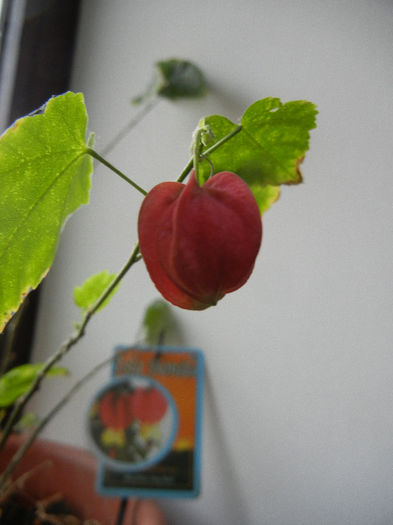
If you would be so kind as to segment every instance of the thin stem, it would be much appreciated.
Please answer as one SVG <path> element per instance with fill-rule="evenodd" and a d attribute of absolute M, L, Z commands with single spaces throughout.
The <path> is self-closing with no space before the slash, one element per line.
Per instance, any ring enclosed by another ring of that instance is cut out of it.
<path fill-rule="evenodd" d="M 103 149 L 102 152 L 103 155 L 107 155 L 145 116 L 155 107 L 160 100 L 156 95 L 155 97 L 145 104 L 137 114 L 133 117 L 131 119 Z"/>
<path fill-rule="evenodd" d="M 114 166 L 110 163 L 94 150 L 90 148 L 87 148 L 86 153 L 90 155 L 110 169 L 124 180 L 127 182 L 145 196 L 146 194 L 147 196 L 147 191 L 146 191 L 136 183 L 129 178 Z"/>
<path fill-rule="evenodd" d="M 123 497 L 122 499 L 121 497 L 119 508 L 117 517 L 116 521 L 116 525 L 123 525 L 123 522 L 128 503 L 128 499 L 127 497 Z"/>
<path fill-rule="evenodd" d="M 222 145 L 233 137 L 242 130 L 242 126 L 238 125 L 232 132 L 225 136 L 209 148 L 202 152 L 203 156 L 207 156 L 217 149 Z M 194 158 L 189 160 L 189 161 L 178 178 L 176 182 L 183 182 L 184 180 L 192 169 L 193 166 Z"/>
<path fill-rule="evenodd" d="M 227 135 L 222 138 L 209 148 L 203 152 L 203 156 L 207 156 L 224 144 L 226 142 L 232 138 L 238 133 L 242 130 L 242 126 L 238 125 L 234 130 Z"/>
<path fill-rule="evenodd" d="M 86 327 L 91 318 L 96 312 L 115 288 L 121 281 L 133 264 L 140 260 L 139 251 L 139 244 L 137 243 L 134 248 L 130 258 L 114 279 L 91 308 L 87 310 L 83 318 L 82 322 L 78 327 L 75 333 L 64 343 L 60 347 L 52 356 L 50 356 L 37 376 L 34 382 L 26 393 L 15 403 L 14 408 L 8 420 L 2 435 L 0 443 L 0 450 L 3 448 L 16 422 L 19 418 L 28 402 L 39 388 L 46 374 L 84 335 Z"/>
<path fill-rule="evenodd" d="M 183 182 L 192 169 L 193 167 L 193 158 L 189 160 L 189 161 L 176 181 L 177 182 Z"/>
<path fill-rule="evenodd" d="M 7 480 L 35 440 L 39 434 L 59 411 L 63 408 L 74 395 L 79 391 L 82 386 L 100 370 L 110 363 L 114 358 L 113 354 L 111 357 L 106 359 L 92 369 L 78 381 L 73 386 L 61 400 L 52 408 L 31 433 L 26 440 L 15 453 L 7 467 L 2 474 L 0 478 L 0 489 L 2 488 Z"/>
<path fill-rule="evenodd" d="M 199 175 L 199 166 L 201 154 L 202 146 L 202 142 L 201 138 L 203 133 L 205 129 L 201 128 L 196 131 L 194 139 L 193 148 L 193 164 L 195 175 L 196 180 L 198 185 L 199 185 L 200 187 L 201 183 Z"/>

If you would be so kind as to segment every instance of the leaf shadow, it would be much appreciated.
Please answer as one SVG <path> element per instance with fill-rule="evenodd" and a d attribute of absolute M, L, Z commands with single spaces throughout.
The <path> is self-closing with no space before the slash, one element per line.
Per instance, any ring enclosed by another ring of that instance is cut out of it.
<path fill-rule="evenodd" d="M 236 477 L 236 471 L 233 460 L 233 454 L 229 449 L 226 437 L 227 432 L 223 428 L 210 375 L 206 369 L 205 374 L 206 418 L 205 416 L 206 423 L 210 428 L 210 432 L 214 437 L 210 446 L 214 447 L 212 454 L 219 469 L 219 475 L 221 492 L 221 506 L 226 506 L 222 513 L 231 519 L 230 523 L 249 523 L 246 502 L 243 497 L 243 491 L 240 480 Z M 218 486 L 216 486 L 216 491 L 218 491 Z"/>

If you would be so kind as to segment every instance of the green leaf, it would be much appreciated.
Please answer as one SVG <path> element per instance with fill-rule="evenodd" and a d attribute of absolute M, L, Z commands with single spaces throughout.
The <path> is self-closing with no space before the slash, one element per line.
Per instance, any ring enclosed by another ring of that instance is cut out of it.
<path fill-rule="evenodd" d="M 265 186 L 255 185 L 251 185 L 250 188 L 254 195 L 258 204 L 261 215 L 270 208 L 272 204 L 278 200 L 280 195 L 280 186 L 273 186 L 269 185 Z"/>
<path fill-rule="evenodd" d="M 172 310 L 167 302 L 161 299 L 157 299 L 150 304 L 146 309 L 142 323 L 142 335 L 141 337 L 146 344 L 156 345 L 168 341 L 168 338 L 176 338 L 178 335 L 178 329 L 176 321 L 173 315 Z"/>
<path fill-rule="evenodd" d="M 187 97 L 199 97 L 204 95 L 207 90 L 206 81 L 200 69 L 194 64 L 188 61 L 176 59 L 172 59 L 164 61 L 160 61 L 156 65 L 160 75 L 161 85 L 158 91 L 158 95 L 172 99 Z"/>
<path fill-rule="evenodd" d="M 105 271 L 91 276 L 79 287 L 75 287 L 74 292 L 74 301 L 76 305 L 85 311 L 95 304 L 100 297 L 116 276 L 116 274 L 112 274 Z M 102 304 L 100 306 L 97 311 L 105 307 L 109 302 L 119 287 L 115 287 L 115 288 Z"/>
<path fill-rule="evenodd" d="M 170 99 L 191 98 L 200 97 L 206 94 L 207 90 L 206 82 L 202 71 L 194 64 L 187 60 L 173 59 L 160 61 L 155 64 L 156 68 L 156 78 L 148 88 L 144 94 L 133 99 L 133 103 L 143 103 L 148 99 L 155 95 Z"/>
<path fill-rule="evenodd" d="M 0 379 L 0 407 L 5 407 L 9 406 L 13 403 L 26 392 L 27 392 L 44 366 L 43 362 L 34 364 L 26 364 L 15 367 L 5 374 Z M 49 377 L 68 375 L 68 369 L 61 367 L 52 367 L 46 375 Z"/>
<path fill-rule="evenodd" d="M 254 192 L 261 209 L 267 210 L 274 194 L 273 202 L 278 196 L 278 191 L 267 187 L 285 184 L 296 184 L 302 182 L 302 177 L 299 166 L 309 146 L 309 131 L 316 126 L 316 106 L 308 101 L 292 101 L 284 104 L 277 98 L 265 98 L 254 103 L 246 111 L 241 120 L 241 131 L 209 155 L 209 159 L 213 163 L 215 172 L 226 171 L 233 171 L 245 180 Z M 239 126 L 223 116 L 213 115 L 201 120 L 199 127 L 208 126 L 212 131 L 217 142 L 236 129 Z M 208 178 L 211 168 L 206 160 L 200 164 L 200 173 L 204 181 Z"/>
<path fill-rule="evenodd" d="M 17 309 L 23 298 L 30 290 L 36 288 L 48 271 L 53 261 L 60 234 L 66 220 L 80 205 L 89 203 L 90 177 L 93 167 L 91 156 L 86 154 L 87 147 L 85 142 L 87 115 L 82 95 L 69 92 L 49 100 L 41 113 L 19 119 L 0 138 L 0 333 L 7 321 Z"/>

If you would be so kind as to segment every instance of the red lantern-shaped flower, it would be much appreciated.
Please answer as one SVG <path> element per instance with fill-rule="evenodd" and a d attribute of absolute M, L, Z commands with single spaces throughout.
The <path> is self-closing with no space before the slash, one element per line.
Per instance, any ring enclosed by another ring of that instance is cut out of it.
<path fill-rule="evenodd" d="M 215 304 L 227 293 L 234 291 L 243 285 L 250 276 L 260 247 L 262 236 L 262 223 L 260 213 L 255 199 L 247 184 L 236 174 L 229 172 L 222 172 L 213 176 L 200 187 L 193 172 L 187 185 L 175 182 L 165 182 L 157 185 L 150 191 L 143 201 L 139 215 L 138 225 L 140 249 L 150 276 L 163 297 L 179 307 L 195 310 L 201 310 Z"/>

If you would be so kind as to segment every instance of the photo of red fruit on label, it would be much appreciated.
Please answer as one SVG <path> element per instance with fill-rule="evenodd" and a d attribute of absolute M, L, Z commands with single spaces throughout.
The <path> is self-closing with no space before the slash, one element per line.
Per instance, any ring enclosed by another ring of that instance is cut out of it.
<path fill-rule="evenodd" d="M 135 417 L 132 411 L 132 394 L 125 392 L 120 392 L 113 390 L 109 390 L 101 398 L 99 402 L 99 416 L 104 426 L 117 430 L 124 430 L 131 424 Z"/>
<path fill-rule="evenodd" d="M 188 183 L 166 182 L 157 185 L 146 196 L 139 211 L 138 226 L 140 250 L 151 278 L 163 297 L 176 306 L 192 310 L 202 310 L 214 305 L 226 294 L 236 290 L 245 284 L 252 272 L 262 239 L 262 221 L 257 202 L 247 184 L 236 174 L 229 172 L 222 172 L 214 175 L 200 187 L 192 171 Z"/>
<path fill-rule="evenodd" d="M 92 446 L 102 461 L 117 470 L 139 471 L 156 463 L 168 453 L 177 434 L 178 424 L 178 417 L 176 405 L 171 395 L 165 387 L 151 378 L 137 375 L 122 377 L 114 380 L 100 391 L 93 401 L 89 410 L 88 427 Z"/>
<path fill-rule="evenodd" d="M 153 387 L 149 387 L 145 388 L 141 387 L 134 391 L 131 397 L 131 409 L 134 417 L 142 423 L 153 424 L 159 422 L 165 415 L 168 405 L 167 401 L 163 394 L 157 389 Z"/>

